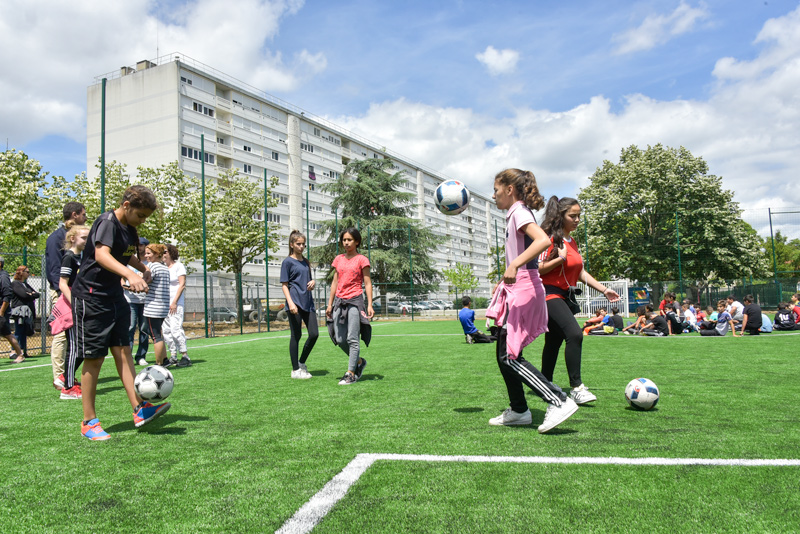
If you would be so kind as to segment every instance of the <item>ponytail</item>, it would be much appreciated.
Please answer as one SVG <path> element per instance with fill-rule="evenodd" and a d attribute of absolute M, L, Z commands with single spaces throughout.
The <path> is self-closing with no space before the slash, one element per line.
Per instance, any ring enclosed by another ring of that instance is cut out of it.
<path fill-rule="evenodd" d="M 539 191 L 535 176 L 532 172 L 518 169 L 506 169 L 496 175 L 495 180 L 503 185 L 512 185 L 515 189 L 519 198 L 523 201 L 526 206 L 532 210 L 538 210 L 544 207 L 544 198 Z"/>

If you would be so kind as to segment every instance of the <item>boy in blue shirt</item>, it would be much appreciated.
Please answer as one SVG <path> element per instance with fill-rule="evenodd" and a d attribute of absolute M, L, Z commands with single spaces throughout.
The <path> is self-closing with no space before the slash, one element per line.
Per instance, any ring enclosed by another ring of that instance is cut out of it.
<path fill-rule="evenodd" d="M 474 310 L 470 309 L 471 299 L 470 297 L 466 295 L 462 297 L 462 309 L 459 313 L 459 321 L 461 322 L 467 344 L 480 343 L 490 343 L 496 340 L 494 337 L 485 335 L 476 328 L 474 324 L 475 316 Z"/>

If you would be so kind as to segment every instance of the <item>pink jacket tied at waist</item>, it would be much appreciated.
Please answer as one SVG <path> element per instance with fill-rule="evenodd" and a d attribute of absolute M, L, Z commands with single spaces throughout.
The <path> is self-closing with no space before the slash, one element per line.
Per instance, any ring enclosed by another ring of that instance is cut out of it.
<path fill-rule="evenodd" d="M 502 282 L 498 285 L 485 316 L 495 319 L 497 327 L 501 327 L 506 323 L 507 337 L 506 342 L 508 355 L 512 359 L 516 359 L 521 353 L 523 348 L 532 342 L 540 335 L 548 331 L 547 325 L 548 320 L 545 291 L 538 270 L 518 269 L 515 283 L 509 285 Z"/>

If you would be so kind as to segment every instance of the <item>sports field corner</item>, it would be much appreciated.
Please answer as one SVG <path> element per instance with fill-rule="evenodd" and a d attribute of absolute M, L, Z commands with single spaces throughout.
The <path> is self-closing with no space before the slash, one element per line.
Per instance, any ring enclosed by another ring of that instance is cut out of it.
<path fill-rule="evenodd" d="M 176 383 L 169 414 L 136 431 L 112 362 L 105 362 L 97 397 L 98 413 L 112 439 L 103 443 L 87 442 L 79 434 L 80 407 L 78 401 L 60 401 L 51 385 L 47 357 L 32 358 L 21 368 L 0 360 L 0 422 L 3 438 L 1 532 L 52 532 L 82 530 L 89 520 L 93 531 L 135 532 L 145 524 L 176 532 L 512 532 L 539 530 L 634 531 L 646 526 L 653 531 L 793 531 L 800 522 L 798 439 L 800 407 L 775 399 L 798 399 L 800 385 L 779 378 L 797 376 L 796 334 L 714 339 L 690 335 L 661 339 L 630 336 L 585 337 L 583 379 L 599 397 L 550 434 L 536 433 L 545 405 L 529 395 L 534 424 L 523 427 L 490 427 L 486 421 L 506 408 L 507 398 L 491 345 L 467 345 L 456 321 L 376 323 L 363 379 L 350 387 L 336 384 L 346 365 L 345 355 L 323 335 L 308 360 L 312 380 L 290 380 L 286 332 L 192 341 L 189 348 L 195 365 L 174 371 Z M 654 411 L 640 412 L 627 407 L 622 393 L 628 381 L 641 375 L 657 382 L 662 398 Z M 533 363 L 538 361 L 541 339 L 524 352 Z M 566 383 L 564 362 L 559 360 L 554 381 Z"/>

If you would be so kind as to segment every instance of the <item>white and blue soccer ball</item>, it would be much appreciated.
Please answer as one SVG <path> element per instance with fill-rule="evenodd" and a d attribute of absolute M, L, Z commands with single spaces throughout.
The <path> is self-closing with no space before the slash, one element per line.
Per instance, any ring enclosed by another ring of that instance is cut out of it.
<path fill-rule="evenodd" d="M 434 202 L 439 211 L 446 215 L 456 215 L 461 213 L 466 210 L 469 204 L 471 196 L 470 192 L 462 182 L 455 180 L 449 180 L 440 184 L 436 189 L 434 195 Z"/>
<path fill-rule="evenodd" d="M 629 382 L 625 390 L 625 398 L 629 405 L 640 410 L 649 410 L 656 406 L 660 396 L 659 390 L 656 384 L 652 381 L 646 378 L 638 378 Z"/>
<path fill-rule="evenodd" d="M 137 394 L 144 400 L 163 400 L 167 398 L 173 390 L 174 384 L 174 378 L 170 371 L 162 366 L 154 365 L 145 367 L 135 378 L 134 385 Z"/>

